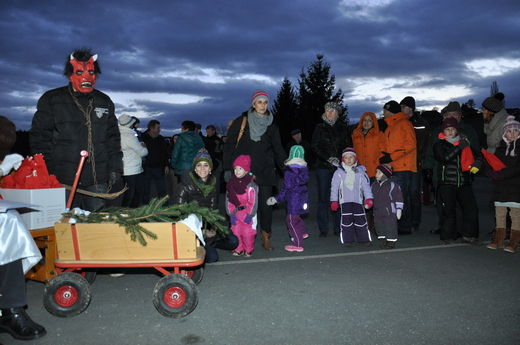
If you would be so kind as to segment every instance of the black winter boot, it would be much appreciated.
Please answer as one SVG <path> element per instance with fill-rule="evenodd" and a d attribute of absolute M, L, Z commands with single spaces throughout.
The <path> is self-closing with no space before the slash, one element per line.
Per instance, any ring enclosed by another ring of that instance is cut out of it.
<path fill-rule="evenodd" d="M 18 307 L 16 308 L 2 309 L 2 315 L 0 318 L 0 332 L 9 333 L 13 338 L 21 340 L 30 340 L 42 337 L 47 333 L 44 327 L 36 323 L 28 316 L 23 307 Z"/>

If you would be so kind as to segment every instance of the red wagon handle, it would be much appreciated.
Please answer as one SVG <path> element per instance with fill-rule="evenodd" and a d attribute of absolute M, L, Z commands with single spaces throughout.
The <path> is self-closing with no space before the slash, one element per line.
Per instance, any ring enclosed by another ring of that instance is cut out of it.
<path fill-rule="evenodd" d="M 72 205 L 72 204 L 79 180 L 83 166 L 85 161 L 88 156 L 88 152 L 86 150 L 82 150 L 80 153 L 81 157 L 78 166 L 74 180 L 66 207 L 66 212 L 69 212 Z"/>

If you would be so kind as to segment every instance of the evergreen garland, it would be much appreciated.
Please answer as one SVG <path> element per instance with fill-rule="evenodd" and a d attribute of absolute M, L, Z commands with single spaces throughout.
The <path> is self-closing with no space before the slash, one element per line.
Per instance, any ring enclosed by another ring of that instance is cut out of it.
<path fill-rule="evenodd" d="M 93 212 L 88 215 L 79 215 L 72 212 L 64 213 L 61 215 L 75 219 L 77 223 L 115 223 L 125 228 L 125 233 L 129 234 L 132 241 L 138 241 L 143 246 L 147 245 L 145 236 L 156 241 L 157 235 L 141 226 L 140 223 L 145 222 L 163 222 L 174 223 L 187 218 L 191 213 L 202 219 L 205 229 L 207 225 L 216 229 L 217 232 L 224 236 L 229 233 L 229 229 L 219 222 L 225 219 L 217 210 L 211 210 L 206 207 L 200 207 L 196 200 L 189 203 L 165 206 L 164 203 L 168 200 L 169 196 L 165 196 L 161 199 L 153 198 L 148 205 L 144 205 L 138 208 L 132 209 L 111 207 L 101 212 Z"/>

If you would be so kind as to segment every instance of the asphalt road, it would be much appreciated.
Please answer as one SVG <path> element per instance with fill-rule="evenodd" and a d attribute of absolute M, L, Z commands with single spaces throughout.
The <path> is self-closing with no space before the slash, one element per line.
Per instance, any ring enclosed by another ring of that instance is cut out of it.
<path fill-rule="evenodd" d="M 26 342 L 16 341 L 6 334 L 0 334 L 0 344 L 283 344 L 520 344 L 520 338 L 520 253 L 514 254 L 458 243 L 447 246 L 428 230 L 436 227 L 438 220 L 433 206 L 424 206 L 421 229 L 410 236 L 402 236 L 393 250 L 380 250 L 376 242 L 372 247 L 356 245 L 348 249 L 342 246 L 338 237 L 319 238 L 316 222 L 316 193 L 311 179 L 310 213 L 306 220 L 310 236 L 306 241 L 304 253 L 289 253 L 282 249 L 289 242 L 285 226 L 285 209 L 275 210 L 273 237 L 274 251 L 269 252 L 261 248 L 259 238 L 252 258 L 234 257 L 229 253 L 220 251 L 221 261 L 206 266 L 203 280 L 198 286 L 198 305 L 192 313 L 180 319 L 168 318 L 157 312 L 152 301 L 152 292 L 160 277 L 154 271 L 130 270 L 122 277 L 114 278 L 107 274 L 99 274 L 92 286 L 92 301 L 83 314 L 70 318 L 59 318 L 47 313 L 42 303 L 44 283 L 27 281 L 29 313 L 33 319 L 46 327 L 48 334 L 39 340 Z M 479 203 L 481 239 L 490 243 L 486 235 L 494 226 L 493 214 L 488 202 L 490 180 L 477 177 L 474 188 Z"/>

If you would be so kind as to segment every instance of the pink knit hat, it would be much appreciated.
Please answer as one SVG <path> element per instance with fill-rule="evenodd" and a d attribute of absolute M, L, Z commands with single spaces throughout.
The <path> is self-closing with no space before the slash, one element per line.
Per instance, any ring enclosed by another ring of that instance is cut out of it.
<path fill-rule="evenodd" d="M 241 155 L 237 157 L 234 162 L 233 165 L 234 168 L 238 166 L 244 169 L 245 171 L 250 172 L 251 159 L 249 155 Z"/>

